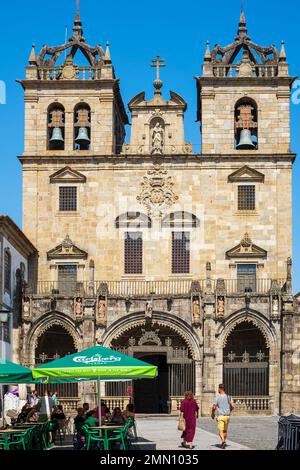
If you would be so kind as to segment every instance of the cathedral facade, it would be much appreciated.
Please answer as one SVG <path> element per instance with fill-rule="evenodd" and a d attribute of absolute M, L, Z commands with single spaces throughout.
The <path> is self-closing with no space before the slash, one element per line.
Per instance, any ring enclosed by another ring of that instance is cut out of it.
<path fill-rule="evenodd" d="M 38 54 L 32 48 L 25 79 L 20 81 L 25 93 L 25 150 L 20 159 L 23 169 L 23 230 L 40 254 L 31 269 L 31 277 L 23 292 L 22 320 L 18 327 L 19 361 L 31 367 L 99 343 L 157 365 L 160 375 L 153 381 L 102 385 L 108 404 L 125 406 L 131 398 L 140 413 L 176 413 L 185 390 L 193 390 L 204 414 L 208 415 L 218 383 L 224 382 L 234 399 L 238 414 L 274 414 L 300 411 L 300 372 L 297 351 L 300 345 L 299 303 L 292 296 L 292 170 L 295 157 L 290 148 L 290 95 L 294 77 L 290 76 L 284 44 L 279 52 L 275 46 L 263 47 L 254 43 L 248 35 L 244 11 L 240 17 L 237 36 L 229 46 L 206 47 L 202 75 L 197 78 L 198 120 L 202 138 L 201 154 L 196 154 L 184 135 L 184 115 L 188 105 L 181 96 L 171 90 L 169 100 L 163 97 L 160 69 L 165 63 L 159 56 L 152 61 L 156 70 L 153 97 L 147 100 L 143 91 L 130 100 L 131 128 L 130 142 L 125 141 L 128 117 L 115 74 L 109 47 L 91 47 L 84 38 L 81 17 L 77 11 L 71 38 L 61 47 L 44 46 Z M 84 400 L 93 400 L 94 386 L 63 385 L 58 391 L 62 402 L 71 409 Z"/>

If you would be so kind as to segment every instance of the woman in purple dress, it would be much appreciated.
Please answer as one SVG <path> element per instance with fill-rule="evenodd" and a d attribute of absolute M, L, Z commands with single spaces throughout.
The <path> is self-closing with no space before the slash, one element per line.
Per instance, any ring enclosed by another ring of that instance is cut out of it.
<path fill-rule="evenodd" d="M 198 417 L 199 408 L 196 401 L 195 401 L 193 393 L 190 390 L 185 393 L 185 398 L 181 404 L 180 411 L 182 413 L 185 420 L 185 430 L 181 436 L 182 440 L 182 446 L 188 448 L 193 449 L 193 442 L 195 434 L 196 428 L 196 421 Z"/>

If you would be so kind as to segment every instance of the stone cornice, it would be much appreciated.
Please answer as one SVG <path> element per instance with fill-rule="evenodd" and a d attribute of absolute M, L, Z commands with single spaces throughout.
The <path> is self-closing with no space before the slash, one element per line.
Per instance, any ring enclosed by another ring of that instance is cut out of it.
<path fill-rule="evenodd" d="M 291 87 L 294 82 L 298 77 L 296 76 L 287 76 L 265 77 L 221 77 L 223 78 L 213 76 L 209 77 L 203 77 L 195 76 L 198 85 L 203 86 L 230 87 L 235 87 L 239 85 L 244 86 L 252 86 L 250 87 L 259 86 L 277 86 L 283 85 Z"/>
<path fill-rule="evenodd" d="M 42 154 L 30 154 L 22 155 L 18 157 L 22 164 L 31 164 L 38 163 L 51 164 L 56 163 L 68 165 L 72 163 L 84 164 L 87 163 L 109 163 L 114 164 L 128 162 L 141 165 L 141 162 L 156 164 L 169 164 L 192 163 L 200 166 L 206 163 L 221 165 L 228 162 L 233 163 L 239 162 L 244 164 L 247 162 L 251 164 L 263 163 L 276 164 L 281 162 L 293 164 L 297 155 L 293 153 L 273 155 L 263 154 L 229 154 L 231 155 L 192 154 L 188 155 L 184 154 L 178 154 L 166 155 L 158 160 L 151 155 L 140 155 L 136 154 L 128 155 L 111 155 L 95 154 L 91 151 L 80 154 L 74 152 L 67 155 L 63 151 L 61 155 L 54 152 L 46 152 Z"/>
<path fill-rule="evenodd" d="M 26 258 L 33 254 L 37 254 L 37 250 L 17 225 L 13 221 L 10 217 L 0 215 L 0 233 Z"/>

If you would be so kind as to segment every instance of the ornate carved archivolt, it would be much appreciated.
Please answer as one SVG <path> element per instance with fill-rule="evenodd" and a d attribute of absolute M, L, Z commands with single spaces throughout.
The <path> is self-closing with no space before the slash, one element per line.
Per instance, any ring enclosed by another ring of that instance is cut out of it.
<path fill-rule="evenodd" d="M 158 166 L 154 166 L 154 170 L 149 170 L 147 174 L 143 179 L 141 186 L 142 189 L 140 194 L 137 198 L 138 201 L 147 208 L 148 214 L 149 216 L 162 215 L 162 213 L 173 205 L 179 198 L 175 193 L 173 188 L 175 183 L 173 177 L 169 176 L 167 171 L 162 169 Z"/>
<path fill-rule="evenodd" d="M 271 332 L 268 332 L 263 323 L 254 317 L 248 318 L 250 317 L 245 314 L 232 323 L 229 327 L 225 328 L 224 335 L 223 333 L 222 338 L 223 348 L 227 347 L 227 342 L 230 336 L 238 325 L 242 323 L 246 322 L 257 327 L 258 329 L 262 334 L 266 342 L 267 349 L 271 347 Z"/>
<path fill-rule="evenodd" d="M 60 326 L 72 337 L 75 349 L 80 351 L 80 343 L 76 333 L 74 329 L 66 322 L 61 319 L 56 318 L 49 320 L 45 318 L 42 324 L 36 327 L 31 337 L 31 341 L 34 352 L 37 349 L 39 340 L 51 327 L 56 326 Z"/>
<path fill-rule="evenodd" d="M 190 352 L 191 356 L 194 360 L 199 360 L 200 356 L 198 344 L 198 340 L 194 338 L 192 332 L 188 333 L 185 328 L 180 326 L 178 322 L 165 320 L 161 318 L 161 315 L 166 316 L 166 314 L 161 314 L 153 313 L 153 323 L 154 327 L 168 328 L 170 330 L 175 332 L 178 336 L 182 338 L 186 344 Z M 109 347 L 112 340 L 117 340 L 123 335 L 133 329 L 139 326 L 144 327 L 145 325 L 145 318 L 137 318 L 137 315 L 142 316 L 145 314 L 135 315 L 135 318 L 130 321 L 127 316 L 124 320 L 120 323 L 116 327 L 109 330 L 104 341 L 104 345 Z"/>

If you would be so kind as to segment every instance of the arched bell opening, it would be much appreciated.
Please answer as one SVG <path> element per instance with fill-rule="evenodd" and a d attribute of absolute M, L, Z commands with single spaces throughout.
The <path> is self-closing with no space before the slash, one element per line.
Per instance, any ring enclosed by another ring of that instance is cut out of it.
<path fill-rule="evenodd" d="M 48 119 L 47 124 L 48 128 L 47 145 L 48 150 L 65 150 L 65 110 L 62 104 L 54 103 L 49 106 L 48 111 Z"/>
<path fill-rule="evenodd" d="M 75 107 L 74 112 L 74 150 L 90 150 L 91 146 L 91 110 L 89 105 L 85 103 L 80 103 Z"/>
<path fill-rule="evenodd" d="M 235 138 L 234 139 L 234 148 L 237 150 L 258 150 L 258 112 L 257 105 L 255 101 L 249 98 L 243 98 L 237 102 L 235 106 L 234 121 Z"/>
<path fill-rule="evenodd" d="M 268 345 L 265 338 L 260 329 L 250 322 L 244 321 L 235 327 L 228 337 L 223 350 L 223 381 L 229 394 L 235 398 L 242 397 L 269 397 L 269 363 L 270 353 Z"/>

